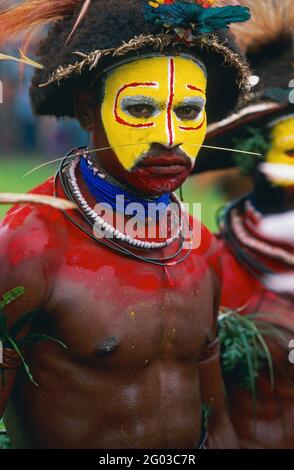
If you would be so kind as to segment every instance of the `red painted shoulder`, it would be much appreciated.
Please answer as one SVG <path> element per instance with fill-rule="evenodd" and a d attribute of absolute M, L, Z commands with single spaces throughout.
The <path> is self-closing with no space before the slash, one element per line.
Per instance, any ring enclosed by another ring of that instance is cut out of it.
<path fill-rule="evenodd" d="M 39 204 L 28 203 L 24 204 L 18 204 L 12 207 L 4 218 L 0 225 L 0 255 L 5 256 L 6 260 L 15 265 L 30 258 L 39 256 L 55 248 L 61 244 L 63 218 L 62 213 L 58 210 L 48 206 Z M 53 195 L 53 178 L 50 178 L 42 184 L 31 191 L 32 194 Z"/>
<path fill-rule="evenodd" d="M 236 258 L 226 243 L 220 238 L 219 240 L 218 238 L 219 252 L 222 262 L 223 272 L 223 287 L 222 292 L 221 305 L 227 308 L 237 309 L 242 307 L 250 302 L 252 302 L 256 296 L 260 296 L 264 289 L 260 282 L 251 275 L 246 269 Z"/>

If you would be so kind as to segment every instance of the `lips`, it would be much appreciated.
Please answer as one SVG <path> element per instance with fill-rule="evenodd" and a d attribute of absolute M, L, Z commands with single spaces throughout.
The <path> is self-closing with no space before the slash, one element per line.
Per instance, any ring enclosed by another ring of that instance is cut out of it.
<path fill-rule="evenodd" d="M 164 155 L 147 157 L 140 163 L 139 167 L 142 168 L 149 173 L 155 175 L 168 176 L 177 175 L 186 172 L 190 169 L 191 163 L 186 157 L 182 157 L 168 154 L 170 155 Z"/>

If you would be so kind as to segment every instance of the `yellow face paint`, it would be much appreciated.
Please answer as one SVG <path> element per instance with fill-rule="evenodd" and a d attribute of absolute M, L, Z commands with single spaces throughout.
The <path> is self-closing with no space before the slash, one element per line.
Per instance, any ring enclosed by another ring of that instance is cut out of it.
<path fill-rule="evenodd" d="M 294 117 L 289 117 L 289 119 L 284 120 L 280 122 L 273 128 L 272 135 L 272 144 L 270 149 L 266 157 L 266 161 L 270 163 L 277 164 L 283 164 L 294 165 Z M 285 181 L 279 181 L 278 183 L 285 186 L 288 186 L 294 183 L 289 181 L 283 180 Z"/>
<path fill-rule="evenodd" d="M 123 167 L 128 170 L 132 169 L 138 160 L 150 150 L 150 146 L 154 143 L 160 144 L 170 148 L 177 146 L 194 162 L 205 137 L 206 131 L 206 114 L 205 110 L 207 81 L 205 72 L 201 65 L 187 57 L 163 57 L 142 58 L 120 66 L 107 77 L 105 87 L 105 97 L 102 107 L 102 119 L 108 140 Z"/>

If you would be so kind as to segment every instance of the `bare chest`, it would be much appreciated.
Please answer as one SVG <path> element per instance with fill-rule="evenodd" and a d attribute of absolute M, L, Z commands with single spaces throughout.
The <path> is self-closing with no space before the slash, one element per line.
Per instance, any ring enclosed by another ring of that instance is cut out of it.
<path fill-rule="evenodd" d="M 69 247 L 56 279 L 46 314 L 46 329 L 63 341 L 69 349 L 69 353 L 86 361 L 102 367 L 106 364 L 116 366 L 123 365 L 131 368 L 143 363 L 147 365 L 159 357 L 195 361 L 200 356 L 207 341 L 212 333 L 214 300 L 216 295 L 211 272 L 204 258 L 191 256 L 186 262 L 166 269 L 158 266 L 150 265 L 112 254 L 107 250 L 95 249 L 91 246 L 84 245 L 77 247 Z"/>

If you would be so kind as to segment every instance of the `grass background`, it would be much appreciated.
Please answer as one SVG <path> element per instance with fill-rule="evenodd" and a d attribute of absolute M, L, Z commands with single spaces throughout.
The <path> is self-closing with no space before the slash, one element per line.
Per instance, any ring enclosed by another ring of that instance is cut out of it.
<path fill-rule="evenodd" d="M 1 157 L 0 162 L 0 192 L 26 192 L 36 186 L 54 173 L 56 166 L 52 168 L 52 165 L 42 168 L 28 176 L 24 177 L 27 172 L 36 166 L 43 162 L 35 157 L 33 158 L 23 158 L 17 157 L 5 158 Z M 8 206 L 0 205 L 0 217 L 1 219 L 8 209 Z"/>

